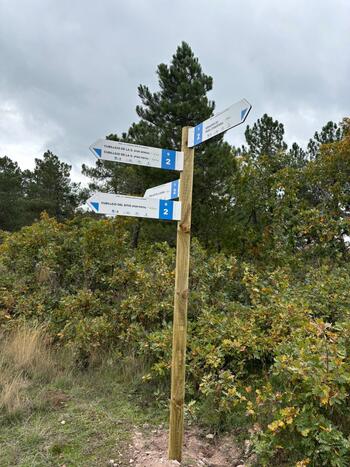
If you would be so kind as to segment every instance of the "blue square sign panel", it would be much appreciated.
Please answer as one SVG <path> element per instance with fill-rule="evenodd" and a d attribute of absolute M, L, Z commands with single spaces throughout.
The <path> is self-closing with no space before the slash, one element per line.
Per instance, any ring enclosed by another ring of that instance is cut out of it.
<path fill-rule="evenodd" d="M 172 220 L 173 218 L 173 203 L 172 201 L 164 200 L 159 200 L 159 219 L 168 220 Z"/>
<path fill-rule="evenodd" d="M 179 196 L 179 180 L 174 180 L 176 181 L 171 182 L 171 199 L 178 198 Z"/>
<path fill-rule="evenodd" d="M 196 145 L 201 143 L 202 142 L 203 134 L 203 123 L 201 123 L 195 127 L 194 130 L 194 144 Z"/>
<path fill-rule="evenodd" d="M 175 170 L 176 158 L 176 151 L 167 149 L 162 149 L 162 153 L 161 168 L 164 169 Z"/>

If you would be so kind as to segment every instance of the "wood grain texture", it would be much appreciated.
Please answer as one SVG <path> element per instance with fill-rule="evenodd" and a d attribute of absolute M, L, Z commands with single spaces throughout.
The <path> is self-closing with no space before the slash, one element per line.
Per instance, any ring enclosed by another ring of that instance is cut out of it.
<path fill-rule="evenodd" d="M 180 177 L 181 183 L 180 182 L 181 219 L 178 223 L 177 232 L 176 269 L 173 328 L 173 337 L 171 381 L 170 421 L 169 434 L 169 459 L 181 462 L 183 441 L 184 423 L 185 370 L 186 347 L 187 339 L 187 319 L 189 271 L 190 249 L 191 219 L 193 178 L 194 158 L 194 148 L 188 148 L 188 133 L 189 127 L 182 128 L 182 150 L 184 153 L 184 167 Z"/>

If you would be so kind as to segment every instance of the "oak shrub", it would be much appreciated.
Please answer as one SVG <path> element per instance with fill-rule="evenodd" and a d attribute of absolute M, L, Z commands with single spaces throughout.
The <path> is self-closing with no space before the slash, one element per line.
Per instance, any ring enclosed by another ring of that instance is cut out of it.
<path fill-rule="evenodd" d="M 306 260 L 304 264 L 294 257 L 284 261 L 288 266 L 281 266 L 280 255 L 276 264 L 262 265 L 239 261 L 234 257 L 218 253 L 208 253 L 195 239 L 192 245 L 189 314 L 189 333 L 187 357 L 188 394 L 188 412 L 221 429 L 231 426 L 234 420 L 240 420 L 240 430 L 248 432 L 262 465 L 318 465 L 347 466 L 350 461 L 349 427 L 350 418 L 348 398 L 350 378 L 349 353 L 350 347 L 350 267 L 347 261 L 334 261 L 326 257 L 316 263 Z M 141 246 L 136 250 L 130 248 L 129 222 L 122 219 L 107 220 L 79 217 L 65 223 L 60 223 L 44 215 L 40 221 L 13 234 L 0 234 L 0 324 L 3 333 L 8 332 L 22 321 L 44 324 L 56 345 L 70 347 L 76 356 L 77 363 L 84 368 L 99 352 L 109 351 L 120 361 L 132 353 L 150 362 L 143 381 L 168 381 L 170 372 L 175 251 L 165 243 Z"/>

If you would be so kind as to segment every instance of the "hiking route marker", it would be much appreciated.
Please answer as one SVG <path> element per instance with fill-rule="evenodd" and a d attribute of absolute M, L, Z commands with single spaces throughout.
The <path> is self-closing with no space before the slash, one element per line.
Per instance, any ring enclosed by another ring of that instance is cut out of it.
<path fill-rule="evenodd" d="M 98 159 L 135 165 L 146 166 L 168 170 L 174 170 L 181 171 L 183 168 L 183 154 L 184 153 L 168 149 L 164 149 L 114 141 L 105 139 L 100 139 L 90 146 L 90 150 Z"/>
<path fill-rule="evenodd" d="M 147 189 L 144 195 L 144 198 L 153 198 L 169 200 L 178 198 L 180 189 L 180 180 L 176 180 L 171 182 Z"/>
<path fill-rule="evenodd" d="M 136 197 L 112 194 L 108 193 L 96 192 L 87 201 L 88 205 L 97 213 L 109 216 L 116 216 L 116 215 L 147 218 L 166 220 L 180 220 L 181 216 L 181 204 L 180 202 L 163 199 L 157 199 Z"/>
<path fill-rule="evenodd" d="M 168 455 L 169 459 L 181 462 L 184 430 L 185 368 L 187 333 L 187 316 L 189 285 L 190 242 L 194 160 L 194 146 L 199 144 L 245 121 L 252 107 L 247 100 L 243 99 L 217 115 L 193 127 L 182 127 L 182 139 L 181 152 L 113 141 L 104 139 L 100 139 L 89 147 L 97 159 L 180 171 L 180 179 L 172 182 L 148 189 L 143 198 L 104 193 L 96 193 L 89 198 L 87 203 L 95 212 L 109 216 L 119 215 L 169 220 L 178 220 L 177 227 L 175 286 L 172 351 L 170 412 Z M 171 201 L 178 196 L 180 201 Z"/>
<path fill-rule="evenodd" d="M 252 107 L 250 103 L 245 99 L 241 100 L 220 113 L 204 121 L 189 130 L 189 142 L 188 146 L 191 147 L 195 146 L 227 130 L 235 126 L 242 124 L 246 119 Z"/>

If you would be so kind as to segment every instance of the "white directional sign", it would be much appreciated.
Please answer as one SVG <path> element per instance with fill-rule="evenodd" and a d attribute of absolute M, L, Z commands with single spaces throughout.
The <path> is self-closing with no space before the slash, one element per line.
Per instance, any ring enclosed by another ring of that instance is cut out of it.
<path fill-rule="evenodd" d="M 244 122 L 252 106 L 246 99 L 242 99 L 242 100 L 234 104 L 222 112 L 189 129 L 188 146 L 191 147 L 195 146 L 227 130 Z"/>
<path fill-rule="evenodd" d="M 126 143 L 103 139 L 100 139 L 90 146 L 90 149 L 98 159 L 116 162 L 120 162 L 129 164 L 153 167 L 169 170 L 183 171 L 183 152 L 180 152 L 168 149 L 163 149 L 139 145 Z"/>
<path fill-rule="evenodd" d="M 116 215 L 169 220 L 180 220 L 181 216 L 181 203 L 177 201 L 166 200 L 162 199 L 144 198 L 96 192 L 87 200 L 87 204 L 97 213 L 109 216 L 118 216 Z"/>
<path fill-rule="evenodd" d="M 169 200 L 178 198 L 180 189 L 180 180 L 176 180 L 169 183 L 164 184 L 151 188 L 147 189 L 144 195 L 144 198 L 152 198 Z"/>

